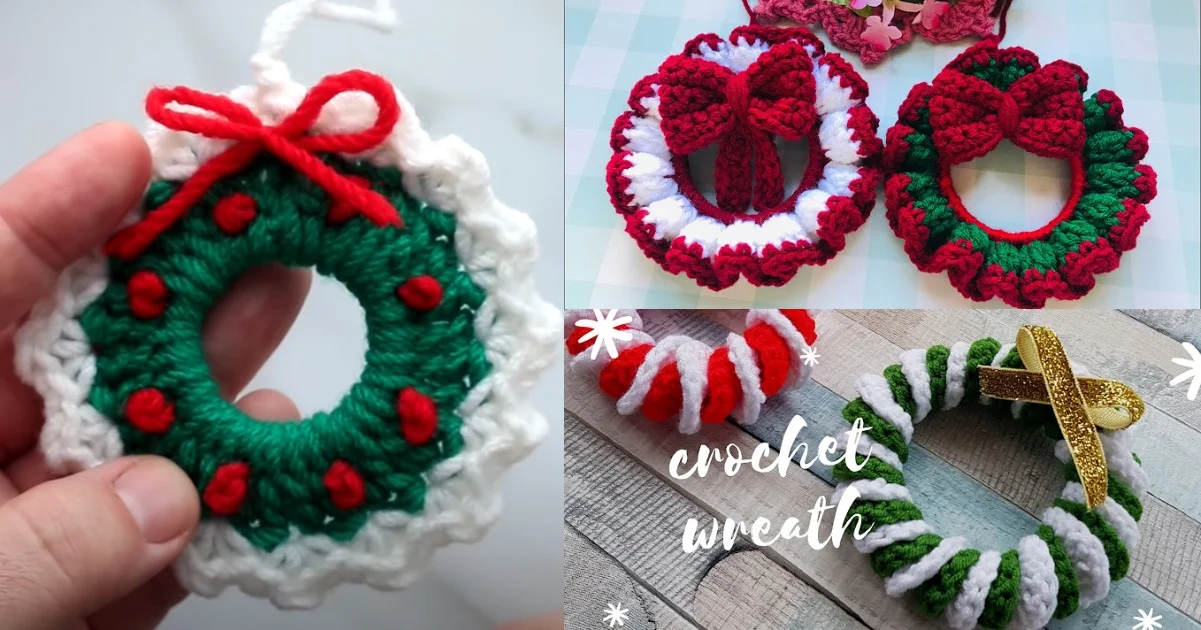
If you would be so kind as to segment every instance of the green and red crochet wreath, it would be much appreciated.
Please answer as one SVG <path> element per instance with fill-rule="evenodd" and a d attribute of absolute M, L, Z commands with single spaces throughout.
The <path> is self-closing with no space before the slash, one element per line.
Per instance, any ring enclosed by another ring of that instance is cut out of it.
<path fill-rule="evenodd" d="M 1150 218 L 1144 206 L 1156 195 L 1156 174 L 1150 166 L 1141 163 L 1148 150 L 1148 137 L 1140 130 L 1123 124 L 1121 100 L 1110 90 L 1100 90 L 1085 100 L 1088 76 L 1081 67 L 1059 59 L 1042 66 L 1034 52 L 1018 47 L 998 48 L 998 39 L 992 36 L 961 53 L 930 83 L 916 84 L 900 107 L 897 124 L 887 132 L 885 154 L 887 215 L 892 230 L 905 241 L 906 252 L 922 272 L 947 272 L 952 284 L 966 297 L 981 302 L 996 297 L 1015 307 L 1040 308 L 1050 299 L 1078 299 L 1095 287 L 1095 274 L 1116 270 L 1122 253 L 1133 248 L 1141 227 Z M 1009 232 L 984 225 L 964 205 L 951 182 L 951 166 L 985 155 L 1003 139 L 1039 156 L 1068 160 L 1072 173 L 1071 195 L 1060 213 L 1047 225 L 1028 232 Z"/>

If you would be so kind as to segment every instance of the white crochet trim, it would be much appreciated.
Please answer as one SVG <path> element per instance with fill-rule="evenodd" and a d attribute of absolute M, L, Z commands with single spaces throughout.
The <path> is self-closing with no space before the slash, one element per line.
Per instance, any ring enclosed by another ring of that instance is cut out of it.
<path fill-rule="evenodd" d="M 1012 630 L 1033 630 L 1043 627 L 1051 618 L 1056 606 L 1059 583 L 1055 574 L 1053 559 L 1046 543 L 1036 535 L 1028 535 L 1020 540 L 1017 547 L 1020 572 L 1017 604 L 1008 628 Z"/>
<path fill-rule="evenodd" d="M 901 353 L 899 360 L 902 372 L 906 380 L 910 384 L 911 392 L 916 404 L 916 408 L 912 420 L 914 424 L 920 423 L 931 412 L 931 383 L 926 364 L 926 349 L 913 349 Z"/>
<path fill-rule="evenodd" d="M 318 606 L 327 590 L 343 582 L 362 582 L 378 589 L 401 589 L 417 579 L 438 546 L 478 540 L 500 513 L 501 498 L 495 484 L 500 473 L 530 453 L 546 432 L 545 422 L 527 398 L 537 374 L 553 361 L 558 337 L 558 312 L 536 294 L 533 275 L 537 252 L 535 225 L 528 216 L 497 201 L 490 186 L 488 168 L 482 155 L 455 135 L 434 141 L 421 127 L 411 104 L 397 91 L 401 118 L 386 143 L 364 155 L 344 156 L 402 170 L 406 189 L 417 198 L 457 219 L 454 245 L 466 272 L 488 295 L 475 317 L 475 330 L 493 370 L 472 388 L 458 410 L 462 420 L 463 450 L 425 473 L 428 489 L 424 511 L 414 516 L 400 511 L 376 511 L 353 539 L 341 543 L 323 535 L 303 535 L 294 529 L 290 538 L 270 552 L 255 547 L 223 519 L 203 520 L 174 569 L 186 589 L 213 597 L 232 584 L 287 609 Z M 108 284 L 106 260 L 98 249 L 64 270 L 52 294 L 37 305 L 16 336 L 16 372 L 44 398 L 46 420 L 40 443 L 48 463 L 56 470 L 71 471 L 94 466 L 123 455 L 123 448 L 116 425 L 88 403 L 97 361 L 77 318 Z M 173 131 L 152 122 L 145 136 L 152 152 L 154 179 L 184 179 L 230 143 Z M 267 90 L 245 85 L 228 94 L 271 124 L 294 109 L 307 89 L 287 79 Z M 364 93 L 350 93 L 331 99 L 315 126 L 318 133 L 364 129 L 372 123 L 378 108 Z M 122 225 L 137 221 L 137 210 Z"/>
<path fill-rule="evenodd" d="M 964 342 L 956 342 L 951 346 L 948 358 L 946 385 L 942 410 L 948 410 L 957 406 L 961 403 L 965 393 L 965 383 L 967 359 L 971 344 Z"/>
<path fill-rule="evenodd" d="M 984 609 L 990 586 L 997 576 L 1001 560 L 1001 553 L 990 550 L 982 553 L 976 563 L 969 571 L 967 576 L 962 583 L 956 599 L 948 606 L 945 612 L 946 622 L 955 630 L 970 630 L 975 627 L 978 620 Z"/>
<path fill-rule="evenodd" d="M 848 487 L 857 490 L 863 500 L 868 501 L 903 500 L 912 502 L 912 498 L 908 488 L 902 485 L 889 483 L 885 480 L 877 478 L 869 480 L 857 480 L 853 482 L 844 482 L 837 485 L 831 501 L 832 504 L 839 504 Z"/>
<path fill-rule="evenodd" d="M 1110 585 L 1109 562 L 1105 552 L 1103 543 L 1092 533 L 1086 525 L 1071 514 L 1058 507 L 1052 507 L 1045 510 L 1042 516 L 1042 521 L 1051 527 L 1060 540 L 1076 574 L 1079 591 L 1079 607 L 1082 609 L 1104 598 L 1108 593 Z"/>
<path fill-rule="evenodd" d="M 787 344 L 794 358 L 790 363 L 789 376 L 784 387 L 797 387 L 803 385 L 808 379 L 812 372 L 812 366 L 802 361 L 796 359 L 810 351 L 810 347 L 801 333 L 779 310 L 771 309 L 753 309 L 748 311 L 746 325 L 749 328 L 759 323 L 767 323 Z"/>
<path fill-rule="evenodd" d="M 860 553 L 869 553 L 897 542 L 906 542 L 911 541 L 924 534 L 933 533 L 933 528 L 923 520 L 914 520 L 876 527 L 863 539 L 854 541 L 854 545 Z"/>
<path fill-rule="evenodd" d="M 732 333 L 727 336 L 727 344 L 730 360 L 734 367 L 742 388 L 742 405 L 740 409 L 735 409 L 733 415 L 740 424 L 752 424 L 757 420 L 762 405 L 766 400 L 766 394 L 762 392 L 759 386 L 760 380 L 760 371 L 753 351 L 742 336 Z"/>
<path fill-rule="evenodd" d="M 815 187 L 798 195 L 794 212 L 778 214 L 760 223 L 750 220 L 724 224 L 698 211 L 689 199 L 681 194 L 675 181 L 672 157 L 660 126 L 658 84 L 650 86 L 656 95 L 639 99 L 647 115 L 631 117 L 632 128 L 622 132 L 629 165 L 622 173 L 630 183 L 625 191 L 645 214 L 641 218 L 642 224 L 651 229 L 655 239 L 667 244 L 684 235 L 686 244 L 700 243 L 706 257 L 712 259 L 725 247 L 735 248 L 742 243 L 750 244 L 755 255 L 761 255 L 766 247 L 782 248 L 785 243 L 821 242 L 817 229 L 832 197 L 850 197 L 852 185 L 860 179 L 860 143 L 852 138 L 850 109 L 862 104 L 862 99 L 851 98 L 852 88 L 842 86 L 822 52 L 807 44 L 804 48 L 813 60 L 816 85 L 816 110 L 823 118 L 819 129 L 820 147 L 830 161 L 824 167 L 822 177 Z M 702 42 L 695 57 L 712 61 L 740 73 L 770 47 L 764 42 L 749 43 L 744 38 L 735 43 L 720 41 L 716 50 Z"/>
<path fill-rule="evenodd" d="M 877 457 L 899 471 L 903 471 L 903 464 L 897 454 L 887 447 L 874 440 L 868 432 L 859 433 L 859 440 L 857 445 L 856 452 L 865 458 L 869 456 Z M 845 451 L 848 446 L 851 428 L 847 428 L 836 436 L 836 447 L 841 451 Z"/>
<path fill-rule="evenodd" d="M 862 399 L 871 407 L 874 412 L 894 426 L 902 435 L 906 443 L 910 442 L 913 432 L 913 426 L 910 415 L 894 400 L 888 381 L 882 376 L 874 374 L 865 374 L 860 377 L 856 383 L 856 389 Z"/>

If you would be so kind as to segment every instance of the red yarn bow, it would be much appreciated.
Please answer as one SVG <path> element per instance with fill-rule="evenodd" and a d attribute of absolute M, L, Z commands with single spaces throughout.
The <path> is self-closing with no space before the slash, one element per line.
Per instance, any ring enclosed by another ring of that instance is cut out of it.
<path fill-rule="evenodd" d="M 940 157 L 954 163 L 961 163 L 988 153 L 1005 137 L 1026 151 L 1045 157 L 1065 159 L 1082 153 L 1086 137 L 1083 121 L 1083 100 L 1081 89 L 1087 79 L 1083 69 L 1059 59 L 1015 80 L 1004 92 L 980 78 L 954 70 L 944 70 L 933 81 L 934 92 L 928 101 L 934 142 Z"/>
<path fill-rule="evenodd" d="M 138 223 L 122 230 L 112 237 L 105 246 L 105 254 L 125 260 L 132 259 L 146 250 L 154 240 L 184 216 L 218 180 L 240 171 L 265 150 L 270 152 L 322 187 L 333 199 L 361 213 L 377 225 L 403 226 L 401 218 L 390 202 L 380 194 L 357 184 L 324 163 L 315 152 L 361 153 L 375 147 L 386 139 L 399 119 L 400 111 L 392 86 L 382 77 L 360 70 L 353 71 L 327 76 L 309 91 L 294 112 L 275 126 L 265 126 L 249 108 L 222 95 L 210 94 L 184 87 L 152 89 L 146 100 L 146 112 L 152 119 L 171 129 L 218 139 L 237 141 L 234 145 L 200 165 L 169 200 L 149 213 Z M 375 123 L 368 129 L 353 133 L 309 135 L 325 104 L 342 92 L 363 91 L 375 100 L 379 110 Z M 167 106 L 173 103 L 201 108 L 217 116 L 181 112 Z"/>
<path fill-rule="evenodd" d="M 665 140 L 672 153 L 683 156 L 720 141 L 715 178 L 717 202 L 722 208 L 740 212 L 749 204 L 751 195 L 751 159 L 754 154 L 756 169 L 755 207 L 762 209 L 779 203 L 783 196 L 783 179 L 772 136 L 777 135 L 791 141 L 799 141 L 809 132 L 816 118 L 813 67 L 810 57 L 799 43 L 789 42 L 774 46 L 765 52 L 743 72 L 735 72 L 719 64 L 682 55 L 669 58 L 659 69 L 659 108 Z"/>

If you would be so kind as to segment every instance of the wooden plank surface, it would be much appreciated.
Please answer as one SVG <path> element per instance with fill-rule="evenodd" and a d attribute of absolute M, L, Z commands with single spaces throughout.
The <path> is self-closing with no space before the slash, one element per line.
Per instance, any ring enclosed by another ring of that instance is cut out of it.
<path fill-rule="evenodd" d="M 1008 314 L 996 319 L 990 312 L 877 328 L 868 327 L 886 321 L 867 312 L 820 313 L 818 350 L 823 354 L 813 384 L 770 400 L 761 421 L 744 432 L 731 424 L 707 428 L 700 437 L 679 436 L 672 427 L 619 416 L 592 382 L 567 374 L 567 407 L 639 465 L 610 476 L 629 479 L 629 487 L 654 482 L 704 513 L 741 518 L 764 516 L 779 524 L 785 516 L 803 517 L 819 495 L 829 493 L 829 470 L 790 468 L 786 479 L 754 473 L 678 481 L 666 476 L 666 462 L 675 449 L 705 443 L 722 447 L 733 442 L 749 453 L 760 440 L 776 445 L 793 412 L 801 412 L 810 425 L 801 437 L 811 444 L 842 427 L 839 412 L 854 381 L 863 371 L 880 372 L 903 348 L 979 338 L 992 328 L 1011 328 L 993 335 L 1004 340 L 1017 329 Z M 1006 549 L 1036 526 L 1030 513 L 1042 510 L 1063 483 L 1047 442 L 1022 435 L 985 409 L 951 411 L 918 427 L 911 467 L 923 474 L 910 476 L 910 487 L 931 522 L 943 532 L 970 532 L 974 543 Z M 1197 519 L 1157 495 L 1149 499 L 1143 526 L 1144 541 L 1134 555 L 1131 578 L 1116 584 L 1109 598 L 1066 623 L 1058 622 L 1052 628 L 1127 628 L 1138 608 L 1155 608 L 1166 628 L 1201 628 L 1169 603 L 1196 617 L 1200 601 Z M 679 555 L 679 525 L 667 529 L 668 541 L 632 540 L 627 546 L 668 550 L 669 571 L 683 568 L 699 594 L 705 581 L 719 579 L 715 569 L 767 576 L 780 570 L 811 590 L 815 587 L 874 628 L 929 626 L 904 603 L 885 598 L 879 581 L 859 555 L 850 549 L 814 551 L 802 540 L 781 542 L 771 548 L 717 559 L 699 569 L 669 565 Z M 1153 434 L 1149 446 L 1176 439 L 1173 452 L 1187 454 L 1194 446 L 1182 431 L 1195 433 L 1196 413 L 1167 399 L 1170 389 L 1152 404 L 1158 423 L 1169 428 Z M 1081 346 L 1063 331 L 1063 320 L 1042 320 L 1062 335 L 1074 360 L 1111 369 L 1116 352 L 1135 357 L 1122 369 L 1132 374 L 1159 360 L 1151 351 L 1140 354 L 1117 343 L 1103 349 Z M 706 318 L 643 313 L 653 335 L 682 331 L 707 341 L 720 342 L 726 331 Z M 1126 334 L 1137 342 L 1148 334 L 1164 337 L 1129 317 L 1112 313 L 1077 322 L 1109 335 Z M 628 531 L 619 520 L 610 525 L 609 543 L 618 547 L 623 536 L 639 535 L 649 528 Z M 1169 483 L 1160 493 L 1192 510 L 1182 484 Z M 739 330 L 744 313 L 708 312 L 712 318 Z M 688 580 L 659 579 L 678 598 Z M 775 590 L 791 588 L 788 582 L 765 577 Z M 634 557 L 643 563 L 636 576 L 661 560 Z M 732 597 L 721 610 L 731 615 Z M 765 627 L 790 627 L 775 620 Z M 699 595 L 689 605 L 701 610 Z M 1140 446 L 1144 463 L 1150 451 Z"/>
<path fill-rule="evenodd" d="M 730 555 L 721 547 L 684 554 L 681 548 L 683 526 L 688 517 L 712 523 L 712 515 L 667 485 L 584 423 L 571 411 L 565 412 L 565 518 L 569 527 L 635 575 L 650 595 L 674 609 L 678 618 L 708 628 L 787 628 L 799 620 L 820 618 L 833 630 L 860 630 L 865 627 L 823 595 L 744 543 L 734 550 L 748 550 Z M 596 601 L 612 595 L 595 588 L 587 598 L 565 597 L 565 606 L 577 617 L 585 619 Z M 572 576 L 584 570 L 578 565 L 592 561 L 588 558 L 573 558 L 568 550 L 565 554 L 566 573 Z M 716 586 L 736 579 L 740 583 L 736 595 Z"/>
<path fill-rule="evenodd" d="M 643 586 L 614 560 L 568 524 L 564 531 L 564 628 L 598 628 L 608 624 L 601 623 L 610 603 L 628 611 L 629 616 L 622 626 L 622 630 L 698 630 L 697 626 L 682 617 L 660 598 Z"/>

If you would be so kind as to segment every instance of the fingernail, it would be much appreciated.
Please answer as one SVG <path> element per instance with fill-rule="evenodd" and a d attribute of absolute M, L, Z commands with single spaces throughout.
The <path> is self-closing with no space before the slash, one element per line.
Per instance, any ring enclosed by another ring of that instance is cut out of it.
<path fill-rule="evenodd" d="M 153 544 L 163 543 L 174 540 L 188 532 L 198 519 L 198 500 L 195 488 L 185 473 L 168 460 L 156 457 L 145 457 L 113 481 L 114 489 L 133 517 L 147 542 Z"/>

